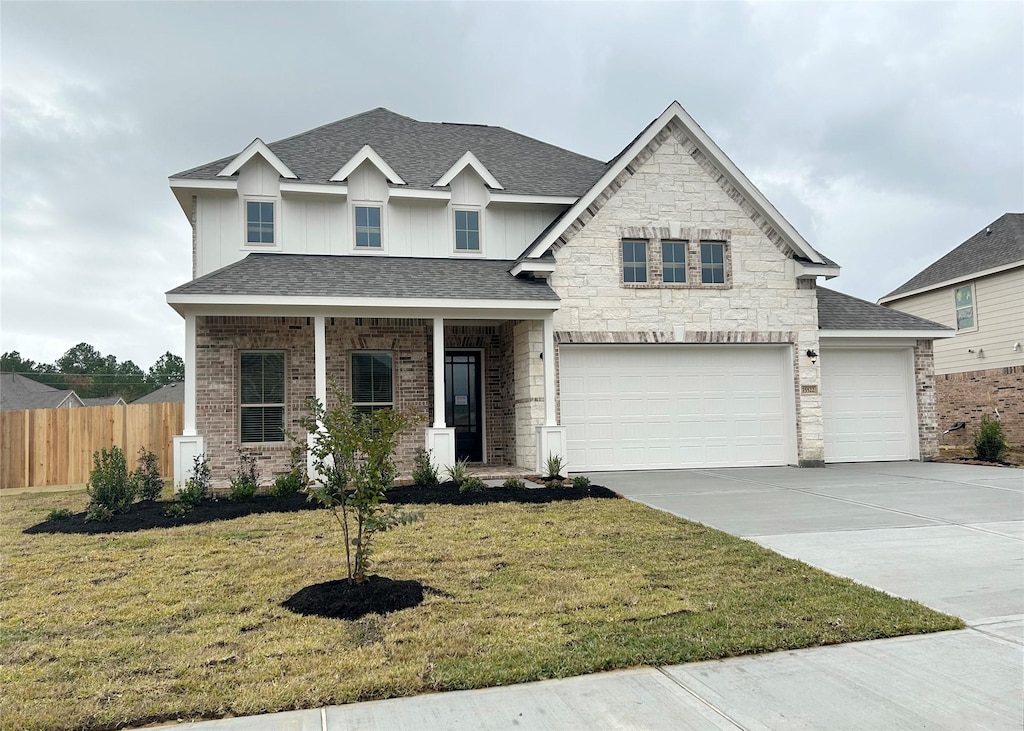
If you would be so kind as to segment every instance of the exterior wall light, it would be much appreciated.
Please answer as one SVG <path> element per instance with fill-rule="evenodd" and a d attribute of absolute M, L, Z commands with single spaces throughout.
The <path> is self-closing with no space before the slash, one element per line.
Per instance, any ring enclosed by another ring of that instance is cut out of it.
<path fill-rule="evenodd" d="M 809 349 L 806 351 L 806 355 L 810 360 L 812 364 L 816 364 L 816 361 L 818 357 L 818 353 L 813 349 Z"/>

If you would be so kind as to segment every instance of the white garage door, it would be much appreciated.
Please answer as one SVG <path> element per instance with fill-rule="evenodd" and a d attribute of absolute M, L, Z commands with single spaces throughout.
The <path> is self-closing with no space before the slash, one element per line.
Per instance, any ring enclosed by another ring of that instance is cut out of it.
<path fill-rule="evenodd" d="M 567 460 L 571 471 L 779 465 L 795 462 L 795 422 L 789 347 L 774 346 L 561 345 L 559 367 L 561 421 L 567 432 Z"/>
<path fill-rule="evenodd" d="M 919 455 L 916 426 L 916 407 L 913 384 L 912 350 L 908 348 L 866 349 L 821 349 L 821 386 L 825 441 L 825 462 L 887 461 L 917 459 Z"/>

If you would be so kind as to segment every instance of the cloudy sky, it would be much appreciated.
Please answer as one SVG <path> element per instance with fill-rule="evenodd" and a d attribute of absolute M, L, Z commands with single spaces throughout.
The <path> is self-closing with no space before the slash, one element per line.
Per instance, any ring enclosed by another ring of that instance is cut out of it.
<path fill-rule="evenodd" d="M 242 150 L 256 135 L 269 142 L 379 105 L 418 119 L 499 125 L 601 159 L 610 159 L 675 98 L 815 247 L 843 265 L 843 275 L 828 286 L 874 301 L 1002 214 L 1024 208 L 1024 3 L 1001 3 L 505 3 L 117 3 L 22 3 L 5 0 L 0 6 L 2 233 L 0 253 L 0 349 L 49 362 L 81 340 L 146 368 L 165 350 L 183 354 L 183 321 L 165 304 L 164 293 L 190 276 L 190 228 L 167 186 L 168 175 Z"/>

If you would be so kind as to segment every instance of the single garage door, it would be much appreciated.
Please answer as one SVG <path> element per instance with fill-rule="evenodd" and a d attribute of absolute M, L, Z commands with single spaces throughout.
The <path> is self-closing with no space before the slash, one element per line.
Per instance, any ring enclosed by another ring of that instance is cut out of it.
<path fill-rule="evenodd" d="M 917 459 L 919 454 L 916 425 L 916 407 L 913 383 L 913 367 L 912 348 L 847 349 L 822 347 L 820 360 L 822 404 L 825 439 L 825 462 L 889 461 Z"/>
<path fill-rule="evenodd" d="M 560 422 L 566 427 L 568 463 L 571 471 L 779 465 L 795 463 L 795 422 L 790 348 L 777 346 L 561 345 L 559 350 Z"/>

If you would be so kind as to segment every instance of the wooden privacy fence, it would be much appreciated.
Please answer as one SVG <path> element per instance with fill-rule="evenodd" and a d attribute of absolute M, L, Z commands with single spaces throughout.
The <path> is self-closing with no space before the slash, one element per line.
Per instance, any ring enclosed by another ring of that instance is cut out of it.
<path fill-rule="evenodd" d="M 173 478 L 173 437 L 182 432 L 184 403 L 159 403 L 149 404 L 10 411 L 0 412 L 0 489 L 39 486 L 87 483 L 92 467 L 92 454 L 101 449 L 119 446 L 125 453 L 129 471 L 135 467 L 139 449 L 144 446 L 158 455 L 164 479 Z"/>

